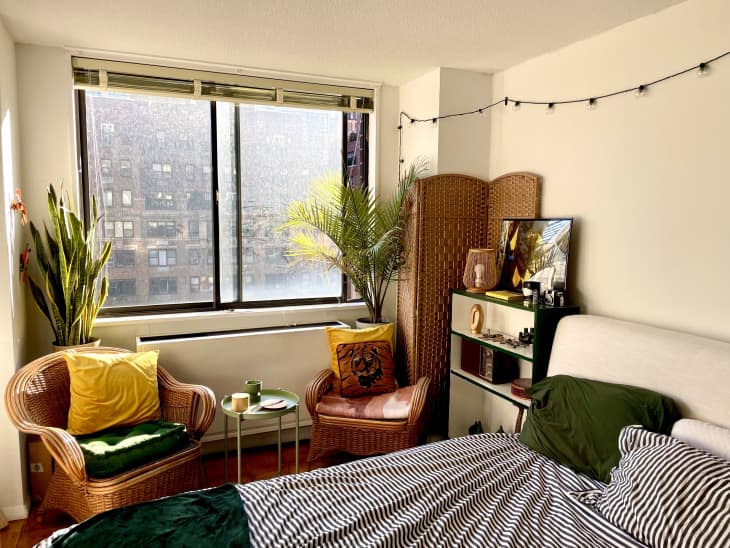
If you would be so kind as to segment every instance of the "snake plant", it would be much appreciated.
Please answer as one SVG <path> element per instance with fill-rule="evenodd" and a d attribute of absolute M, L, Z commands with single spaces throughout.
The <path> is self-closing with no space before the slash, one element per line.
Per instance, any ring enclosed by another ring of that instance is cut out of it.
<path fill-rule="evenodd" d="M 30 227 L 35 249 L 37 267 L 40 277 L 37 281 L 33 275 L 29 276 L 29 282 L 34 302 L 50 323 L 55 336 L 54 344 L 60 346 L 71 346 L 92 342 L 91 334 L 94 322 L 108 294 L 108 282 L 105 276 L 97 283 L 111 252 L 111 242 L 105 242 L 98 253 L 95 231 L 99 218 L 96 201 L 92 197 L 92 219 L 86 231 L 82 221 L 66 204 L 62 195 L 58 197 L 52 184 L 48 190 L 48 208 L 51 230 L 44 223 L 45 241 L 40 232 L 31 221 Z"/>
<path fill-rule="evenodd" d="M 353 185 L 338 175 L 328 175 L 314 181 L 310 195 L 304 200 L 295 201 L 288 207 L 288 220 L 280 229 L 290 229 L 289 239 L 293 246 L 287 254 L 293 258 L 323 263 L 329 268 L 337 268 L 347 276 L 367 306 L 369 313 L 369 321 L 375 323 L 383 321 L 382 310 L 390 282 L 396 279 L 399 268 L 404 264 L 404 252 L 401 236 L 407 220 L 407 209 L 403 205 L 414 183 L 425 168 L 423 161 L 415 161 L 400 179 L 392 196 L 387 199 L 375 195 L 370 188 Z"/>

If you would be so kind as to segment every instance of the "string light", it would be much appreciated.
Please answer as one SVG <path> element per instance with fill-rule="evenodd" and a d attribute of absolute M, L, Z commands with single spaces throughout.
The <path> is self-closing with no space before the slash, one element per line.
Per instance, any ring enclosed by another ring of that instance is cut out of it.
<path fill-rule="evenodd" d="M 465 116 L 474 114 L 483 115 L 488 110 L 500 105 L 507 107 L 511 102 L 514 110 L 518 110 L 524 105 L 544 105 L 549 112 L 554 112 L 557 105 L 563 105 L 583 103 L 591 109 L 596 108 L 599 100 L 624 94 L 633 93 L 639 96 L 647 95 L 649 87 L 683 75 L 689 72 L 696 71 L 698 75 L 704 76 L 710 73 L 710 64 L 730 55 L 729 50 L 708 60 L 688 68 L 641 85 L 615 91 L 597 96 L 566 100 L 534 101 L 515 99 L 506 96 L 499 101 L 470 111 L 419 119 L 410 117 L 406 112 L 400 112 L 401 116 L 405 116 L 411 123 L 434 122 L 445 118 Z"/>
<path fill-rule="evenodd" d="M 565 100 L 535 101 L 513 99 L 508 96 L 488 105 L 480 107 L 470 111 L 455 113 L 420 119 L 411 117 L 406 112 L 400 111 L 400 118 L 405 117 L 412 124 L 430 122 L 434 125 L 440 120 L 448 118 L 465 116 L 477 114 L 484 117 L 484 112 L 501 105 L 507 107 L 511 101 L 514 110 L 519 110 L 522 105 L 544 105 L 546 114 L 554 114 L 557 105 L 564 105 L 585 103 L 588 109 L 596 109 L 599 100 L 634 92 L 636 97 L 644 97 L 648 92 L 649 87 L 689 73 L 695 71 L 698 76 L 704 77 L 710 73 L 711 64 L 724 58 L 730 56 L 730 51 L 725 52 L 691 67 L 640 85 L 596 96 Z M 400 134 L 399 141 L 399 148 L 402 149 L 403 123 L 397 126 Z M 399 156 L 399 165 L 405 161 Z"/>

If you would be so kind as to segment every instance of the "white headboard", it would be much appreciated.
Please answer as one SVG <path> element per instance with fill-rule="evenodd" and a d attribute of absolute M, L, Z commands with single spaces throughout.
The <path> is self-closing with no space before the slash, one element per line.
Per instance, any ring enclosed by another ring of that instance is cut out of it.
<path fill-rule="evenodd" d="M 548 376 L 562 374 L 647 388 L 672 397 L 679 407 L 682 415 L 730 427 L 730 343 L 624 321 L 589 315 L 574 315 L 563 318 L 558 325 L 549 362 Z"/>

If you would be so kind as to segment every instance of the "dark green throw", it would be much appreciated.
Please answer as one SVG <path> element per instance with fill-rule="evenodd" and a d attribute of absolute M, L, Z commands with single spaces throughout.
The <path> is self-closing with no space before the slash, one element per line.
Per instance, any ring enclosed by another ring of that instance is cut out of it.
<path fill-rule="evenodd" d="M 107 548 L 126 547 L 186 547 L 197 548 L 203 546 L 228 547 L 250 547 L 250 541 L 247 517 L 238 490 L 231 483 L 220 487 L 180 494 L 109 511 L 91 517 L 50 542 L 53 547 L 78 547 L 101 546 Z"/>

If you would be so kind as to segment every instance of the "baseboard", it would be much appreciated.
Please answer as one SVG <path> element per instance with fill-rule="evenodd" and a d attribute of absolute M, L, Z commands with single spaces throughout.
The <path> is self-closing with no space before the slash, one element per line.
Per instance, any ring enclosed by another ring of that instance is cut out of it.
<path fill-rule="evenodd" d="M 0 507 L 0 509 L 5 516 L 8 521 L 12 521 L 26 519 L 28 518 L 30 506 L 28 505 L 19 505 L 17 506 L 6 506 Z"/>

